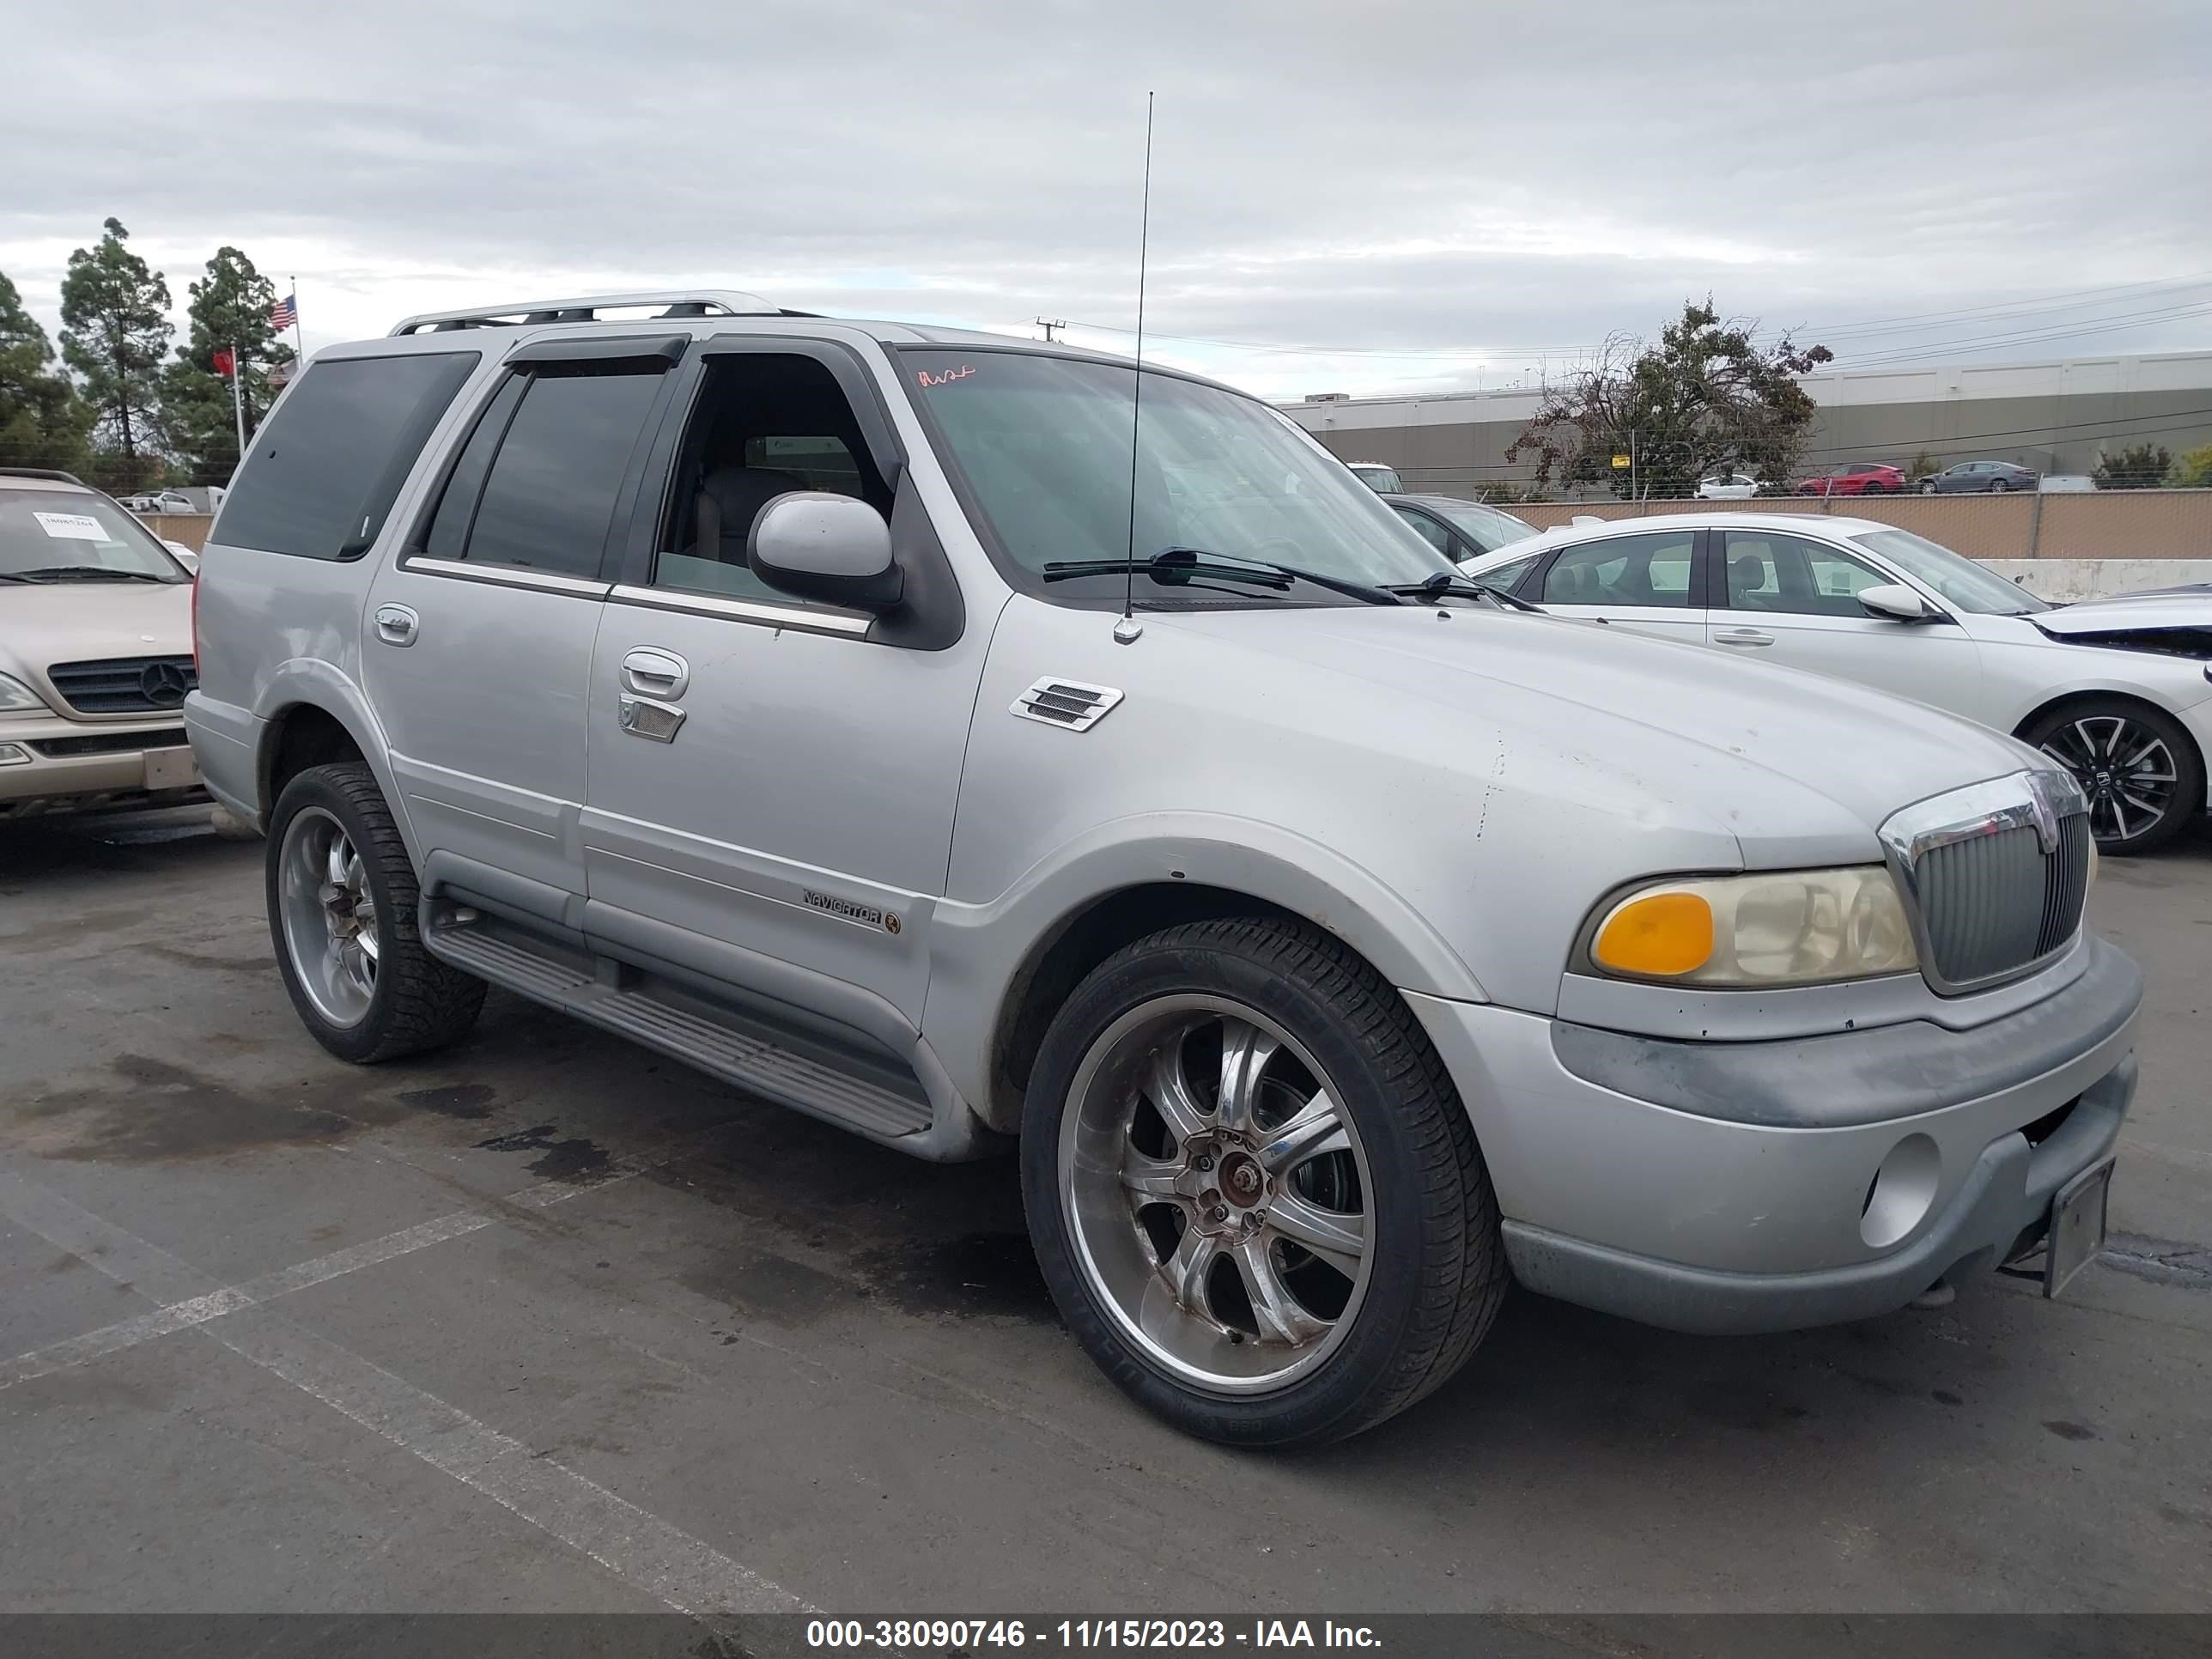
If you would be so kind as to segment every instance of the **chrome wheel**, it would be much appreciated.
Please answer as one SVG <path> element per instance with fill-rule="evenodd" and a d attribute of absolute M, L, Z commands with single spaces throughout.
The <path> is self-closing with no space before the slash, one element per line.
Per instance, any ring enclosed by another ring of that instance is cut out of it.
<path fill-rule="evenodd" d="M 1060 1121 L 1057 1183 L 1079 1268 L 1097 1297 L 1145 1355 L 1181 1381 L 1227 1395 L 1276 1390 L 1311 1372 L 1336 1349 L 1358 1310 L 1370 1274 L 1371 1188 L 1366 1155 L 1349 1113 L 1310 1053 L 1265 1016 L 1226 999 L 1187 994 L 1154 999 L 1121 1016 L 1094 1041 L 1078 1067 Z"/>
<path fill-rule="evenodd" d="M 374 994 L 380 950 L 374 902 L 362 859 L 337 817 L 321 807 L 307 807 L 295 813 L 287 826 L 279 855 L 278 909 L 284 941 L 300 983 L 322 1017 L 337 1027 L 351 1027 L 366 1018 Z"/>
<path fill-rule="evenodd" d="M 2166 820 L 2174 804 L 2181 774 L 2165 738 L 2136 721 L 2118 714 L 2081 716 L 2048 732 L 2039 746 L 2075 775 L 2088 796 L 2091 833 L 2100 842 L 2124 842 L 2142 836 Z"/>

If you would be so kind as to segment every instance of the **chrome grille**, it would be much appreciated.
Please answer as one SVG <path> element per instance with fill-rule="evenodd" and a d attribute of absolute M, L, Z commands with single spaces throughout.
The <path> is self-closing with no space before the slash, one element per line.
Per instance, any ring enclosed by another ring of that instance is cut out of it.
<path fill-rule="evenodd" d="M 1907 809 L 1884 826 L 1883 837 L 1911 908 L 1924 975 L 1937 990 L 1956 994 L 2017 975 L 2065 948 L 2080 928 L 2091 865 L 2092 841 L 2084 799 L 2069 776 L 2038 771 L 1984 784 Z"/>
<path fill-rule="evenodd" d="M 192 657 L 189 655 L 94 660 L 52 665 L 46 673 L 56 691 L 76 710 L 86 714 L 176 710 L 198 682 Z"/>

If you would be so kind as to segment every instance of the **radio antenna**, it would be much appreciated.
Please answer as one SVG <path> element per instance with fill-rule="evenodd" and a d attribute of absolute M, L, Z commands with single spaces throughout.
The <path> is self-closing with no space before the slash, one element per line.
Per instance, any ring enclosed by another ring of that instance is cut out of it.
<path fill-rule="evenodd" d="M 1122 644 L 1133 643 L 1143 631 L 1133 617 L 1133 575 L 1135 558 L 1142 378 L 1142 360 L 1148 251 L 1150 174 L 1152 157 L 1154 94 L 1148 90 L 1147 96 L 1142 198 L 1135 353 L 1136 366 L 1132 404 L 1132 448 L 1128 508 L 1128 541 L 1125 574 L 1125 605 L 1122 617 L 1114 629 L 1114 639 Z"/>

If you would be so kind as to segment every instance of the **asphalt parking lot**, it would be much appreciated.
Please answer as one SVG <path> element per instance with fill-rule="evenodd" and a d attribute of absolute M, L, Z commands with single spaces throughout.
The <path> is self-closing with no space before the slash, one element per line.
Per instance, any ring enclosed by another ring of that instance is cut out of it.
<path fill-rule="evenodd" d="M 260 850 L 172 816 L 0 829 L 0 1607 L 18 1611 L 646 1610 L 671 1606 L 873 1612 L 2030 1610 L 2212 1609 L 2212 836 L 2146 862 L 2106 861 L 2092 915 L 2149 970 L 2142 1086 L 2114 1186 L 2113 1248 L 2057 1305 L 2007 1279 L 1975 1285 L 1948 1307 L 1826 1332 L 1733 1340 L 1676 1337 L 1518 1294 L 1474 1363 L 1441 1395 L 1363 1438 L 1312 1455 L 1246 1456 L 1182 1439 L 1128 1405 L 1061 1334 L 1027 1254 L 1011 1163 L 933 1168 L 866 1145 L 495 993 L 470 1041 L 430 1060 L 357 1071 L 315 1047 L 285 1002 L 262 916 Z"/>

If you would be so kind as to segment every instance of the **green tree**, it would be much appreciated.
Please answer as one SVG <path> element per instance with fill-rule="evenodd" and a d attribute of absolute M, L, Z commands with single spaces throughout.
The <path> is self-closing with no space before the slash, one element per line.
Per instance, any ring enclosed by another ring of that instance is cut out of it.
<path fill-rule="evenodd" d="M 2172 462 L 2165 479 L 2166 487 L 2195 489 L 2212 488 L 2212 443 L 2185 452 Z"/>
<path fill-rule="evenodd" d="M 248 434 L 255 429 L 274 398 L 267 380 L 270 370 L 291 362 L 295 355 L 272 328 L 269 315 L 276 300 L 273 285 L 242 252 L 226 245 L 207 263 L 205 278 L 189 284 L 189 340 L 163 374 L 161 388 L 163 432 L 189 483 L 209 484 L 226 483 L 240 461 L 231 382 L 215 370 L 215 352 L 228 349 L 234 354 Z"/>
<path fill-rule="evenodd" d="M 117 219 L 109 217 L 97 247 L 73 251 L 61 289 L 62 347 L 64 362 L 82 377 L 84 395 L 94 410 L 100 438 L 110 456 L 94 458 L 94 472 L 106 483 L 132 488 L 161 471 L 158 457 L 149 455 L 160 435 L 155 423 L 160 368 L 174 329 L 167 314 L 172 300 L 164 278 L 127 247 L 128 233 Z"/>
<path fill-rule="evenodd" d="M 1620 495 L 1687 496 L 1701 477 L 1722 469 L 1743 470 L 1772 484 L 1783 482 L 1796 466 L 1816 408 L 1797 378 L 1834 357 L 1824 345 L 1799 349 L 1787 334 L 1764 349 L 1754 343 L 1755 320 L 1722 319 L 1709 296 L 1703 304 L 1686 301 L 1680 319 L 1664 327 L 1656 347 L 1619 334 L 1610 337 L 1595 365 L 1547 392 L 1540 409 L 1505 453 L 1509 462 L 1528 452 L 1536 458 L 1536 483 L 1605 483 Z M 1632 457 L 1633 467 L 1614 468 L 1615 456 Z"/>
<path fill-rule="evenodd" d="M 2160 486 L 2172 465 L 2172 457 L 2166 447 L 2144 441 L 2121 450 L 2117 455 L 2108 455 L 2100 449 L 2099 460 L 2091 475 L 2099 489 L 2148 489 Z"/>
<path fill-rule="evenodd" d="M 0 465 L 73 470 L 84 465 L 91 414 L 70 380 L 56 365 L 46 332 L 22 306 L 18 290 L 4 273 L 0 273 Z"/>

